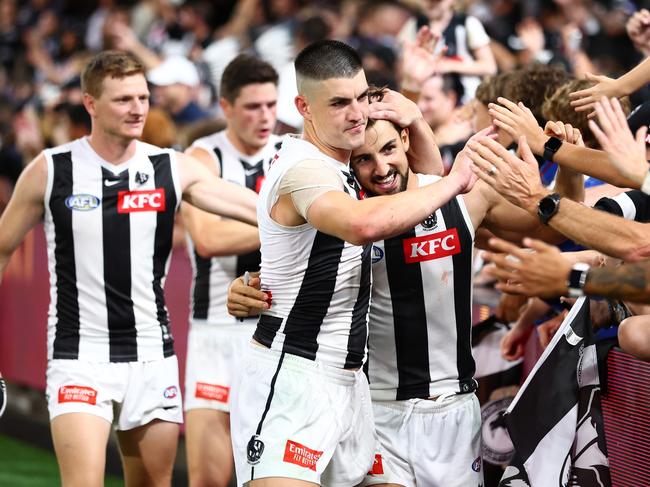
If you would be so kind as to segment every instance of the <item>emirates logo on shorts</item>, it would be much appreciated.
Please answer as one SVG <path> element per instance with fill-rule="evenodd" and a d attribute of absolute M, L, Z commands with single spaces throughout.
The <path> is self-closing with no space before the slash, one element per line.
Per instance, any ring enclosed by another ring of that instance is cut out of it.
<path fill-rule="evenodd" d="M 368 473 L 368 475 L 380 475 L 384 474 L 383 464 L 381 454 L 375 454 L 375 457 L 372 468 Z"/>
<path fill-rule="evenodd" d="M 214 384 L 205 383 L 197 382 L 195 392 L 195 397 L 209 400 L 213 400 L 218 401 L 223 403 L 227 403 L 229 398 L 229 387 L 226 387 Z"/>
<path fill-rule="evenodd" d="M 291 440 L 287 440 L 283 461 L 287 463 L 292 463 L 311 470 L 316 471 L 316 465 L 323 452 L 314 450 Z"/>
<path fill-rule="evenodd" d="M 72 385 L 67 386 L 60 386 L 58 394 L 58 403 L 75 402 L 86 403 L 92 405 L 96 405 L 97 391 L 89 387 Z"/>
<path fill-rule="evenodd" d="M 253 435 L 249 441 L 247 447 L 247 462 L 251 465 L 255 465 L 259 463 L 261 457 L 264 450 L 264 443 L 260 439 L 259 435 Z"/>

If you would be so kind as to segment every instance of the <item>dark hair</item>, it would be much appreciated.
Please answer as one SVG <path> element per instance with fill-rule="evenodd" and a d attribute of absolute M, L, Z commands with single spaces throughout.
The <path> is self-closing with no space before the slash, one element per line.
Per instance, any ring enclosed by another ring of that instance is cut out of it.
<path fill-rule="evenodd" d="M 311 44 L 306 47 L 300 52 L 296 58 L 295 63 L 296 75 L 315 80 L 325 80 L 333 78 L 353 78 L 362 68 L 362 62 L 360 57 L 356 51 L 348 45 L 342 42 L 334 40 L 323 40 Z"/>
<path fill-rule="evenodd" d="M 84 69 L 81 76 L 81 88 L 84 93 L 87 93 L 96 98 L 101 96 L 103 87 L 103 80 L 108 77 L 121 79 L 138 74 L 145 75 L 145 68 L 142 62 L 134 55 L 128 52 L 116 51 L 103 51 L 94 56 L 88 63 Z"/>
<path fill-rule="evenodd" d="M 278 82 L 278 74 L 274 68 L 268 63 L 253 55 L 244 53 L 237 56 L 227 65 L 222 75 L 220 86 L 220 96 L 233 104 L 239 95 L 242 88 L 251 84 L 272 83 L 277 86 Z"/>

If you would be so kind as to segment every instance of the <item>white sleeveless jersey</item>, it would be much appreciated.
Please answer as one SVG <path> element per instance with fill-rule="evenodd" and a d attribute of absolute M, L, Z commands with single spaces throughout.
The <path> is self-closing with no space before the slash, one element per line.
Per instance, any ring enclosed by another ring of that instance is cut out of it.
<path fill-rule="evenodd" d="M 191 240 L 188 235 L 188 250 L 193 270 L 193 282 L 190 299 L 191 303 L 190 321 L 205 321 L 219 325 L 229 325 L 242 323 L 227 313 L 227 290 L 230 283 L 246 271 L 258 271 L 260 264 L 260 251 L 239 255 L 205 258 L 198 255 Z M 249 156 L 238 151 L 227 138 L 225 131 L 219 132 L 196 140 L 192 146 L 204 149 L 212 155 L 223 179 L 259 192 L 271 160 L 280 148 L 282 137 L 271 135 L 266 145 L 256 154 Z M 257 320 L 252 318 L 244 322 L 253 323 Z"/>
<path fill-rule="evenodd" d="M 472 223 L 461 196 L 457 196 L 411 230 L 397 237 L 374 243 L 372 262 L 373 283 L 370 313 L 367 371 L 373 400 L 398 400 L 433 397 L 448 392 L 469 392 L 477 389 L 474 378 L 475 367 L 471 349 L 472 262 L 474 231 Z M 420 186 L 436 181 L 438 176 L 418 175 Z"/>
<path fill-rule="evenodd" d="M 134 158 L 116 167 L 101 159 L 91 147 L 85 137 L 61 146 L 44 151 L 48 172 L 44 204 L 51 300 L 48 315 L 48 357 L 106 362 L 149 361 L 174 355 L 173 342 L 163 291 L 171 251 L 174 217 L 181 198 L 181 194 L 175 152 L 137 141 Z"/>
<path fill-rule="evenodd" d="M 346 192 L 353 198 L 359 198 L 358 187 L 348 171 L 348 167 L 322 153 L 313 145 L 298 138 L 288 136 L 283 139 L 282 146 L 262 188 L 258 205 L 258 223 L 260 232 L 262 260 L 261 269 L 262 289 L 272 292 L 272 306 L 260 316 L 254 338 L 265 346 L 341 368 L 356 368 L 362 366 L 366 350 L 368 305 L 370 292 L 370 246 L 356 246 L 321 232 L 308 223 L 295 227 L 287 227 L 277 224 L 270 216 L 271 209 L 277 200 L 279 183 L 288 169 L 303 160 L 319 160 L 326 166 L 334 168 L 340 176 Z M 314 180 L 319 177 L 315 171 Z"/>

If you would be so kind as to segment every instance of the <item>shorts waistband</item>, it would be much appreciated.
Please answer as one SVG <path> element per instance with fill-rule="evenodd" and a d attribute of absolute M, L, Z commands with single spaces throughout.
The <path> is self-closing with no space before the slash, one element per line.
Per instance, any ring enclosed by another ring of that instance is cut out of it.
<path fill-rule="evenodd" d="M 323 377 L 329 381 L 349 385 L 354 384 L 363 373 L 362 369 L 356 370 L 343 369 L 288 353 L 270 349 L 258 344 L 250 342 L 248 346 L 249 351 L 255 360 L 262 360 L 276 366 L 282 354 L 284 354 L 282 367 L 294 371 L 315 376 Z"/>
<path fill-rule="evenodd" d="M 442 412 L 460 407 L 467 402 L 471 401 L 476 397 L 474 392 L 469 393 L 460 393 L 447 396 L 441 401 L 429 399 L 413 399 L 403 400 L 385 401 L 373 400 L 372 403 L 377 406 L 391 409 L 403 412 L 409 412 L 413 414 L 426 414 Z"/>

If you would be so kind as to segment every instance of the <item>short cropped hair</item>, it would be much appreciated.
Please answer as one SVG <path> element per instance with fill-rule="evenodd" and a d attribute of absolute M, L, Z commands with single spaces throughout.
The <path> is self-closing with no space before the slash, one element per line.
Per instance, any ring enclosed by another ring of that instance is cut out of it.
<path fill-rule="evenodd" d="M 277 86 L 278 82 L 278 73 L 270 64 L 254 55 L 243 53 L 234 58 L 226 67 L 222 75 L 219 95 L 231 103 L 235 101 L 244 87 L 251 84 L 272 83 Z"/>
<path fill-rule="evenodd" d="M 295 60 L 295 68 L 297 77 L 300 84 L 300 79 L 323 80 L 335 78 L 351 78 L 357 75 L 362 68 L 362 62 L 358 53 L 350 46 L 342 42 L 334 40 L 323 40 L 311 44 L 304 48 L 298 55 Z"/>
<path fill-rule="evenodd" d="M 110 50 L 101 52 L 94 56 L 88 63 L 84 69 L 81 76 L 81 86 L 82 92 L 87 93 L 96 98 L 100 97 L 102 93 L 104 79 L 109 77 L 120 79 L 139 74 L 145 75 L 146 71 L 143 63 L 134 55 L 127 52 Z"/>

